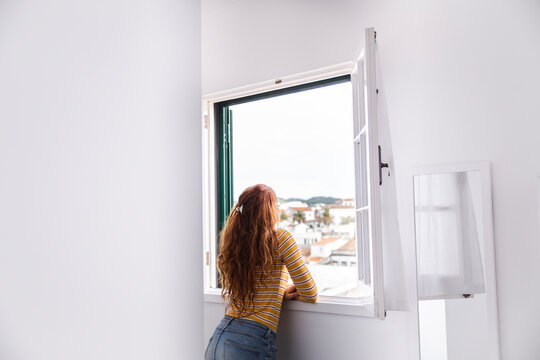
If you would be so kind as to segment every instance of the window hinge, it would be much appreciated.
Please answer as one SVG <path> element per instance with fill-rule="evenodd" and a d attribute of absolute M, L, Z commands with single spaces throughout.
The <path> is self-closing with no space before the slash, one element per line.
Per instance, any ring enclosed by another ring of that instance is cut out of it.
<path fill-rule="evenodd" d="M 209 127 L 209 117 L 208 115 L 204 115 L 203 120 L 203 124 L 205 129 L 208 129 Z"/>
<path fill-rule="evenodd" d="M 209 263 L 209 251 L 206 251 L 205 256 L 205 263 L 208 267 Z"/>

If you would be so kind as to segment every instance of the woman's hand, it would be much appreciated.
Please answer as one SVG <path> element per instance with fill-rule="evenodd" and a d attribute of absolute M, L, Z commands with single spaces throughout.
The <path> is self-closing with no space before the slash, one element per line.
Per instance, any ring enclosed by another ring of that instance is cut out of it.
<path fill-rule="evenodd" d="M 298 299 L 299 294 L 295 286 L 296 285 L 291 285 L 289 286 L 288 286 L 284 293 L 284 298 L 288 300 L 295 300 L 297 297 Z"/>

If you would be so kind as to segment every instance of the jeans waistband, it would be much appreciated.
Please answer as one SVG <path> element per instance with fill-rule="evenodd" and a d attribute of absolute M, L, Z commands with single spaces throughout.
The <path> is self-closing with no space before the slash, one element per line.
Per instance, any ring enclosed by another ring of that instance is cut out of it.
<path fill-rule="evenodd" d="M 221 322 L 224 326 L 225 327 L 230 324 L 235 325 L 253 327 L 257 328 L 275 337 L 276 335 L 275 331 L 271 329 L 265 325 L 250 319 L 240 318 L 233 317 L 228 315 L 225 315 Z"/>

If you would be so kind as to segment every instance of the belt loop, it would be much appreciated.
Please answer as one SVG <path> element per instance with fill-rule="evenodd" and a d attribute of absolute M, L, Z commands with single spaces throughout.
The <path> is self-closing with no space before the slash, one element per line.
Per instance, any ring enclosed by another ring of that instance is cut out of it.
<path fill-rule="evenodd" d="M 236 318 L 234 317 L 229 316 L 229 318 L 228 318 L 226 323 L 225 328 Z"/>

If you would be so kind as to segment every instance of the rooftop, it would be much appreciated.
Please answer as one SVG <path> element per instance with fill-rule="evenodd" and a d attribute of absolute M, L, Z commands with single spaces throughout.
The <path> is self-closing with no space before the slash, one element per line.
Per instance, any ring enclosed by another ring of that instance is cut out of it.
<path fill-rule="evenodd" d="M 333 204 L 332 205 L 328 205 L 327 208 L 332 209 L 354 209 L 354 206 L 347 205 L 343 205 Z"/>
<path fill-rule="evenodd" d="M 297 211 L 311 211 L 311 208 L 309 207 L 290 207 L 290 209 Z"/>
<path fill-rule="evenodd" d="M 319 241 L 314 243 L 313 245 L 325 245 L 332 242 L 339 240 L 339 238 L 324 238 Z"/>
<path fill-rule="evenodd" d="M 350 238 L 345 244 L 338 248 L 338 250 L 349 250 L 353 251 L 356 250 L 356 243 L 354 238 Z"/>

